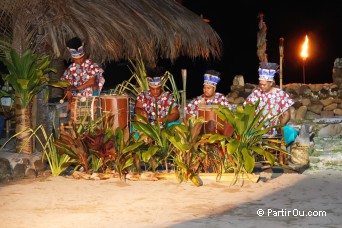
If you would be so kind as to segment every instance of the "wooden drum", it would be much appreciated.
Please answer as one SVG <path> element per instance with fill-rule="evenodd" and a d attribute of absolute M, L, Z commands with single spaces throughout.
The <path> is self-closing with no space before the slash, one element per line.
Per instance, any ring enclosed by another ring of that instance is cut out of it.
<path fill-rule="evenodd" d="M 76 124 L 80 124 L 83 120 L 86 122 L 90 120 L 94 120 L 97 116 L 98 97 L 96 96 L 73 96 L 72 99 L 70 110 L 70 121 L 71 121 Z"/>
<path fill-rule="evenodd" d="M 202 128 L 202 133 L 205 134 L 221 134 L 225 135 L 229 137 L 233 135 L 234 130 L 232 126 L 228 123 L 219 118 L 215 112 L 211 109 L 218 109 L 218 105 L 203 105 L 198 107 L 198 117 L 203 117 L 205 121 L 205 122 Z"/>
<path fill-rule="evenodd" d="M 130 117 L 130 113 L 129 104 L 130 100 L 128 95 L 102 95 L 100 96 L 101 106 L 101 113 L 104 114 L 108 114 L 108 112 L 110 116 L 114 116 L 114 120 L 113 129 L 114 130 L 118 127 L 119 127 L 124 130 L 124 129 L 129 127 Z"/>

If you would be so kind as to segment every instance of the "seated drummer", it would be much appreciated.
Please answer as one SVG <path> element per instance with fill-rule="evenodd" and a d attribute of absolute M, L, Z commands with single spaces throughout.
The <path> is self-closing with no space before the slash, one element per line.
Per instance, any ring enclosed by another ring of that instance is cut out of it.
<path fill-rule="evenodd" d="M 163 90 L 162 83 L 162 75 L 166 72 L 162 67 L 158 67 L 148 72 L 149 90 L 142 91 L 137 97 L 134 112 L 143 116 L 147 118 L 151 124 L 155 125 L 156 121 L 158 121 L 162 128 L 164 124 L 167 120 L 170 123 L 174 122 L 178 120 L 180 116 L 179 109 L 178 111 L 179 105 L 176 100 L 171 93 Z M 167 115 L 171 106 L 172 103 L 173 105 L 169 115 Z M 155 105 L 157 105 L 158 109 L 158 115 L 156 115 L 157 111 Z"/>
<path fill-rule="evenodd" d="M 221 93 L 216 92 L 216 88 L 217 84 L 220 80 L 220 72 L 213 70 L 207 70 L 204 75 L 203 94 L 192 99 L 189 104 L 185 107 L 186 119 L 187 120 L 192 116 L 198 117 L 199 113 L 198 112 L 198 108 L 205 105 L 220 105 L 227 106 L 230 110 L 234 110 L 234 105 L 230 104 L 226 96 Z M 209 120 L 204 127 L 206 130 L 203 132 L 210 133 L 216 133 L 215 126 L 216 125 L 215 120 Z M 223 130 L 219 130 L 220 133 L 230 137 L 233 133 L 233 129 L 228 123 L 224 123 Z"/>
<path fill-rule="evenodd" d="M 84 48 L 84 44 L 79 37 L 74 37 L 66 42 L 66 46 L 70 53 L 73 61 L 65 71 L 60 79 L 63 80 L 69 81 L 69 86 L 67 87 L 66 94 L 69 106 L 68 109 L 70 109 L 70 107 L 72 96 L 98 96 L 105 82 L 105 79 L 102 75 L 104 71 L 99 64 L 90 59 L 86 56 Z"/>
<path fill-rule="evenodd" d="M 259 79 L 259 86 L 248 96 L 243 105 L 249 104 L 253 104 L 259 100 L 260 100 L 259 106 L 257 108 L 256 112 L 259 112 L 263 107 L 264 109 L 260 119 L 269 118 L 273 118 L 281 113 L 283 114 L 272 123 L 266 122 L 264 127 L 274 126 L 279 124 L 284 126 L 284 136 L 286 144 L 293 143 L 297 136 L 297 132 L 294 128 L 287 125 L 290 119 L 290 108 L 294 103 L 290 96 L 284 91 L 274 86 L 275 85 L 274 76 L 278 71 L 279 65 L 276 63 L 262 62 L 259 67 L 258 71 Z M 275 136 L 279 135 L 281 129 L 271 128 L 266 136 Z"/>
<path fill-rule="evenodd" d="M 220 80 L 220 72 L 218 72 L 214 70 L 207 70 L 204 75 L 203 94 L 201 95 L 196 97 L 189 102 L 185 108 L 186 115 L 186 119 L 189 119 L 191 115 L 198 117 L 198 107 L 204 105 L 221 105 L 226 106 L 231 110 L 233 110 L 233 105 L 229 103 L 229 102 L 226 96 L 221 93 L 217 92 L 216 91 L 216 87 L 218 83 Z"/>

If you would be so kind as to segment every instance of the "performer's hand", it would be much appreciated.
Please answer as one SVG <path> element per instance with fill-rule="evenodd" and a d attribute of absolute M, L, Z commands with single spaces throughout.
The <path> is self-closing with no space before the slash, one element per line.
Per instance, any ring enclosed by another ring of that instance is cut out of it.
<path fill-rule="evenodd" d="M 160 124 L 161 122 L 161 124 L 165 123 L 167 119 L 166 118 L 165 116 L 164 118 L 159 118 L 158 120 Z"/>
<path fill-rule="evenodd" d="M 70 102 L 71 104 L 72 97 L 72 93 L 70 91 L 66 91 L 66 97 L 69 103 Z"/>
<path fill-rule="evenodd" d="M 68 91 L 77 90 L 78 90 L 77 87 L 73 86 L 68 86 L 67 89 Z"/>
<path fill-rule="evenodd" d="M 136 110 L 136 113 L 145 117 L 148 118 L 147 112 L 141 108 L 140 108 Z"/>
<path fill-rule="evenodd" d="M 67 111 L 69 112 L 71 109 L 72 98 L 72 94 L 68 89 L 66 92 L 66 97 L 68 102 Z"/>
<path fill-rule="evenodd" d="M 282 133 L 282 128 L 278 128 L 277 130 L 277 134 L 281 135 Z"/>
<path fill-rule="evenodd" d="M 149 118 L 147 112 L 146 111 L 142 111 L 141 115 L 148 119 Z"/>
<path fill-rule="evenodd" d="M 138 114 L 144 117 L 148 120 L 148 115 L 146 111 L 141 109 L 138 109 L 137 114 Z M 141 120 L 139 120 L 142 122 L 145 122 Z"/>

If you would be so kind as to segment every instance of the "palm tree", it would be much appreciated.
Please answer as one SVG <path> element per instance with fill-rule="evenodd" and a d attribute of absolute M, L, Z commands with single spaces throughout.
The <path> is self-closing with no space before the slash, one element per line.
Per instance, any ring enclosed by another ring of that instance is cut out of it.
<path fill-rule="evenodd" d="M 44 89 L 48 89 L 49 82 L 49 78 L 47 77 L 47 73 L 56 70 L 49 67 L 50 63 L 48 56 L 37 56 L 29 49 L 24 51 L 22 55 L 20 55 L 12 48 L 7 54 L 6 58 L 1 58 L 9 73 L 2 78 L 11 85 L 15 92 L 15 101 L 16 131 L 18 133 L 17 151 L 22 151 L 31 155 L 32 151 L 31 140 L 28 140 L 30 133 L 25 131 L 31 127 L 31 110 L 30 110 L 33 98 L 35 96 Z"/>

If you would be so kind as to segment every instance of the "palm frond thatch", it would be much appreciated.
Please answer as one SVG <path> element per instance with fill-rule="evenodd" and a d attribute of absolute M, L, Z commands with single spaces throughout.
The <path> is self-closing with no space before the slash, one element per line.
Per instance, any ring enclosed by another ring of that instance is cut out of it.
<path fill-rule="evenodd" d="M 19 52 L 28 48 L 38 51 L 43 51 L 57 58 L 69 59 L 69 55 L 65 47 L 65 41 L 77 35 L 85 40 L 87 52 L 95 61 L 102 62 L 112 60 L 116 61 L 138 58 L 140 49 L 143 58 L 150 63 L 154 63 L 158 57 L 173 60 L 180 56 L 187 56 L 191 58 L 202 57 L 206 59 L 213 58 L 220 58 L 222 45 L 221 39 L 211 26 L 203 21 L 202 18 L 174 0 L 1 0 L 0 5 L 0 32 L 1 40 L 11 40 L 14 48 Z"/>

